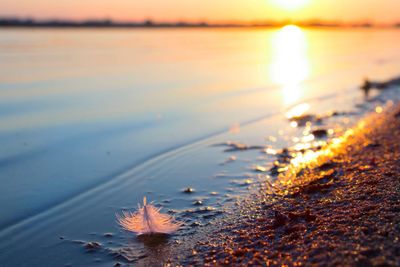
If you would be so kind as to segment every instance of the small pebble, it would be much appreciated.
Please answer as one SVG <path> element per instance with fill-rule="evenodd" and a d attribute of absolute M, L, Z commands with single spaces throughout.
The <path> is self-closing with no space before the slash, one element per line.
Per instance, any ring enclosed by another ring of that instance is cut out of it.
<path fill-rule="evenodd" d="M 328 131 L 324 129 L 316 129 L 318 130 L 313 130 L 312 133 L 313 134 L 315 138 L 323 138 L 327 136 L 328 135 Z"/>
<path fill-rule="evenodd" d="M 267 170 L 268 169 L 262 166 L 256 166 L 254 170 L 258 172 L 266 172 Z"/>
<path fill-rule="evenodd" d="M 196 221 L 194 222 L 190 225 L 190 226 L 194 227 L 202 225 L 198 222 Z"/>
<path fill-rule="evenodd" d="M 90 251 L 99 249 L 101 246 L 101 244 L 97 242 L 89 242 L 87 243 L 86 243 L 84 247 L 88 250 Z"/>
<path fill-rule="evenodd" d="M 198 200 L 194 202 L 193 205 L 198 206 L 203 205 L 203 202 L 200 200 Z"/>
<path fill-rule="evenodd" d="M 190 187 L 189 187 L 185 189 L 184 188 L 183 193 L 188 193 L 189 194 L 194 192 L 194 189 Z"/>

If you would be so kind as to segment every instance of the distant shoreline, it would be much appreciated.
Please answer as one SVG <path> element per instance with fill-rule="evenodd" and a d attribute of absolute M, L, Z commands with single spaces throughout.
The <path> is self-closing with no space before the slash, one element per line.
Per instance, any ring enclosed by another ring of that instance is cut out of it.
<path fill-rule="evenodd" d="M 22 25 L 0 25 L 0 29 L 66 29 L 64 30 L 73 29 L 133 29 L 131 30 L 138 29 L 153 30 L 160 29 L 272 29 L 281 28 L 288 25 L 261 26 L 243 25 L 228 26 L 224 25 L 206 26 L 154 26 L 150 27 L 146 26 L 62 26 L 36 25 L 32 26 Z M 302 28 L 319 29 L 367 29 L 387 29 L 400 30 L 400 27 L 388 26 L 360 27 L 352 26 L 323 26 L 325 25 L 317 26 L 304 25 L 292 24 Z"/>
<path fill-rule="evenodd" d="M 200 22 L 196 23 L 190 22 L 154 22 L 149 20 L 138 22 L 117 22 L 110 20 L 87 20 L 83 21 L 63 20 L 40 20 L 13 18 L 0 18 L 0 28 L 143 28 L 147 29 L 156 28 L 156 29 L 163 28 L 276 28 L 285 26 L 289 24 L 293 24 L 300 27 L 319 28 L 400 28 L 400 23 L 389 25 L 377 25 L 365 22 L 361 23 L 346 24 L 315 21 L 297 22 L 288 21 L 280 22 L 246 23 L 214 23 Z"/>

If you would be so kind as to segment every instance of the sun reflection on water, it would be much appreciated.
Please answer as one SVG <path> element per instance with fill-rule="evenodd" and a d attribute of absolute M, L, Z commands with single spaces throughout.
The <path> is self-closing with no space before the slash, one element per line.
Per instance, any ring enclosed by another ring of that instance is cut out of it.
<path fill-rule="evenodd" d="M 297 105 L 292 108 L 291 109 L 287 111 L 286 115 L 288 119 L 302 116 L 303 115 L 310 109 L 310 105 L 307 103 L 304 103 Z"/>
<path fill-rule="evenodd" d="M 271 80 L 282 87 L 283 98 L 286 105 L 292 104 L 300 99 L 302 89 L 300 84 L 310 76 L 310 65 L 307 52 L 307 39 L 305 34 L 300 27 L 292 25 L 288 25 L 278 31 L 272 39 L 273 57 L 272 62 L 270 65 L 270 72 Z"/>

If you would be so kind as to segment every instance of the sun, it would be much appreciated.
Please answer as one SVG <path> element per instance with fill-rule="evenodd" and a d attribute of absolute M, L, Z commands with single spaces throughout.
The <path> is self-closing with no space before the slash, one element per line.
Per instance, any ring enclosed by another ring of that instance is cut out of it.
<path fill-rule="evenodd" d="M 272 0 L 274 4 L 284 9 L 290 10 L 294 10 L 299 8 L 305 5 L 310 1 L 308 0 Z"/>

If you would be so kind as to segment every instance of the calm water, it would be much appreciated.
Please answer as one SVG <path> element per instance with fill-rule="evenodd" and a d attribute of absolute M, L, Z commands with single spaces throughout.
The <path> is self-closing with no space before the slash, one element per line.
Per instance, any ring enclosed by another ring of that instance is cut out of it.
<path fill-rule="evenodd" d="M 100 236 L 105 232 L 118 232 L 114 215 L 123 208 L 132 207 L 145 195 L 171 209 L 188 209 L 196 198 L 201 198 L 210 205 L 223 206 L 226 198 L 209 199 L 209 192 L 217 191 L 235 196 L 244 190 L 232 186 L 232 181 L 209 179 L 221 172 L 242 173 L 247 171 L 244 164 L 226 168 L 219 165 L 229 155 L 211 144 L 231 140 L 261 144 L 267 135 L 275 135 L 287 126 L 281 115 L 289 108 L 300 103 L 307 102 L 318 111 L 350 108 L 363 97 L 356 89 L 363 77 L 385 79 L 400 74 L 400 32 L 395 30 L 304 30 L 292 26 L 281 29 L 257 30 L 241 29 L 211 30 L 0 30 L 0 183 L 0 202 L 4 204 L 0 210 L 0 249 L 0 262 L 9 265 L 21 265 L 19 254 L 27 255 L 23 262 L 27 265 L 38 264 L 45 260 L 52 266 L 68 263 L 79 265 L 93 264 L 93 258 L 86 257 L 73 245 L 60 243 L 58 236 L 66 236 L 71 239 L 89 240 L 91 234 L 96 233 Z M 199 191 L 197 196 L 183 196 L 179 191 L 186 186 L 193 186 Z M 284 146 L 288 141 L 284 137 L 279 145 Z M 13 244 L 6 241 L 12 236 Z M 110 263 L 102 259 L 105 265 Z"/>

